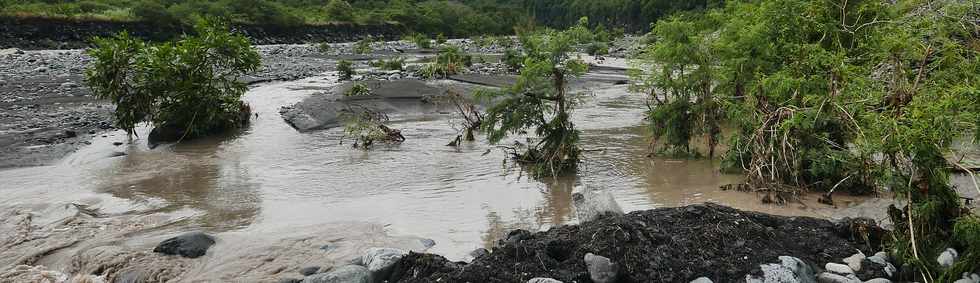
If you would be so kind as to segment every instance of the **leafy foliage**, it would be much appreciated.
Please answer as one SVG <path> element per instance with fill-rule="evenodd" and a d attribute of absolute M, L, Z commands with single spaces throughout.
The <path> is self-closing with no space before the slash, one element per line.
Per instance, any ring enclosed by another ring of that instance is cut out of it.
<path fill-rule="evenodd" d="M 423 49 L 428 49 L 432 47 L 432 41 L 425 35 L 420 33 L 416 33 L 405 37 L 405 40 L 409 41 L 415 44 L 418 48 Z"/>
<path fill-rule="evenodd" d="M 355 19 L 354 14 L 354 8 L 347 1 L 341 0 L 330 0 L 327 4 L 325 8 L 325 12 L 328 19 L 333 21 L 346 22 L 350 22 Z"/>
<path fill-rule="evenodd" d="M 716 62 L 709 37 L 710 30 L 706 30 L 709 19 L 701 19 L 697 22 L 685 20 L 680 17 L 675 17 L 658 22 L 651 34 L 655 36 L 658 40 L 646 48 L 636 61 L 638 68 L 630 73 L 633 80 L 632 90 L 646 93 L 652 102 L 648 117 L 655 142 L 662 142 L 666 147 L 664 151 L 689 154 L 691 139 L 696 136 L 705 136 L 709 142 L 709 156 L 713 156 L 720 134 L 720 119 L 722 115 L 719 103 L 714 95 L 715 66 Z"/>
<path fill-rule="evenodd" d="M 344 93 L 344 96 L 348 97 L 367 96 L 372 94 L 372 91 L 366 84 L 362 83 L 355 83 L 348 91 Z"/>
<path fill-rule="evenodd" d="M 764 1 L 736 1 L 698 17 L 679 16 L 658 22 L 652 34 L 654 39 L 634 73 L 643 79 L 639 89 L 662 91 L 651 95 L 651 99 L 672 98 L 650 111 L 655 132 L 665 136 L 668 144 L 685 144 L 692 135 L 715 127 L 704 122 L 720 108 L 726 115 L 714 116 L 735 127 L 725 162 L 747 171 L 749 184 L 758 190 L 780 194 L 808 190 L 866 192 L 889 189 L 908 202 L 905 207 L 888 210 L 895 227 L 891 249 L 900 262 L 917 267 L 919 272 L 913 280 L 951 282 L 971 267 L 980 266 L 980 259 L 975 254 L 961 258 L 952 269 L 941 269 L 933 259 L 948 246 L 975 251 L 975 241 L 964 239 L 977 233 L 976 216 L 961 208 L 961 201 L 949 183 L 951 163 L 945 158 L 953 141 L 977 133 L 980 51 L 976 43 L 980 33 L 980 15 L 975 4 L 962 1 L 845 1 L 768 0 Z"/>
<path fill-rule="evenodd" d="M 539 34 L 521 36 L 526 56 L 516 83 L 510 87 L 498 92 L 488 91 L 480 95 L 496 103 L 488 109 L 482 124 L 490 143 L 497 144 L 509 135 L 526 135 L 531 128 L 539 141 L 516 142 L 510 152 L 518 162 L 530 165 L 530 172 L 536 176 L 556 176 L 569 171 L 577 165 L 581 150 L 578 148 L 579 134 L 570 119 L 569 115 L 573 107 L 574 94 L 567 93 L 567 81 L 570 77 L 583 75 L 587 70 L 587 65 L 582 61 L 569 55 L 573 51 L 575 45 L 582 42 L 582 26 L 564 31 L 550 31 Z"/>
<path fill-rule="evenodd" d="M 440 78 L 444 78 L 464 72 L 466 67 L 472 64 L 472 56 L 464 53 L 459 47 L 450 45 L 441 49 L 440 50 L 434 61 L 422 67 L 420 71 L 422 77 L 427 79 Z"/>
<path fill-rule="evenodd" d="M 88 50 L 88 54 L 94 58 L 94 63 L 86 72 L 87 83 L 97 97 L 111 101 L 116 105 L 115 116 L 117 126 L 132 135 L 137 124 L 148 121 L 157 126 L 172 126 L 184 129 L 186 137 L 195 137 L 222 130 L 240 127 L 248 121 L 248 107 L 240 99 L 247 89 L 246 83 L 237 80 L 240 76 L 257 70 L 260 64 L 260 57 L 245 37 L 229 33 L 225 27 L 202 22 L 196 28 L 197 35 L 188 36 L 178 41 L 156 44 L 147 43 L 122 33 L 110 38 L 95 38 L 95 48 Z"/>
<path fill-rule="evenodd" d="M 373 51 L 372 44 L 375 41 L 371 38 L 363 38 L 355 43 L 352 50 L 354 54 L 365 54 L 369 53 Z"/>
<path fill-rule="evenodd" d="M 346 80 L 351 80 L 356 73 L 355 69 L 353 67 L 353 63 L 348 60 L 339 60 L 337 64 L 337 69 L 339 76 L 339 80 L 343 81 Z"/>
<path fill-rule="evenodd" d="M 340 118 L 344 123 L 344 138 L 340 139 L 342 144 L 345 139 L 353 139 L 352 148 L 370 149 L 377 142 L 381 142 L 387 144 L 397 144 L 405 141 L 405 137 L 402 135 L 400 130 L 390 128 L 384 124 L 389 120 L 388 115 L 362 107 L 357 107 L 353 106 L 343 110 L 340 114 Z"/>
<path fill-rule="evenodd" d="M 405 58 L 401 57 L 397 57 L 390 59 L 381 59 L 370 62 L 370 66 L 386 70 L 402 70 L 405 62 Z"/>

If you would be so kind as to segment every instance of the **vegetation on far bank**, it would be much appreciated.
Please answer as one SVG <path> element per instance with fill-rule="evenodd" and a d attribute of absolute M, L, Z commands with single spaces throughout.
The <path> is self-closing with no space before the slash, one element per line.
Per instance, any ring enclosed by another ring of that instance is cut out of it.
<path fill-rule="evenodd" d="M 542 0 L 529 1 L 509 0 L 348 0 L 183 0 L 91 0 L 69 1 L 25 0 L 0 0 L 0 16 L 35 17 L 50 17 L 123 21 L 146 21 L 165 26 L 190 26 L 201 18 L 226 18 L 238 23 L 288 26 L 292 25 L 340 23 L 373 24 L 395 23 L 402 25 L 410 31 L 424 33 L 434 37 L 440 34 L 456 37 L 487 34 L 513 34 L 515 26 L 525 26 L 539 24 L 556 27 L 574 26 L 579 17 L 588 15 L 593 18 L 592 24 L 604 23 L 616 28 L 633 31 L 646 30 L 650 22 L 673 11 L 694 10 L 717 5 L 718 0 L 704 1 L 645 0 L 625 1 L 564 0 L 560 1 Z"/>

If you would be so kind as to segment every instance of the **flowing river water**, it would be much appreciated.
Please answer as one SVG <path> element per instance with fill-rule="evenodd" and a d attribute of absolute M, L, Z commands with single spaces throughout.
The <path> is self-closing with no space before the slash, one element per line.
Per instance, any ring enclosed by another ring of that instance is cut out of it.
<path fill-rule="evenodd" d="M 644 96 L 627 92 L 626 85 L 609 85 L 587 91 L 573 115 L 587 151 L 576 175 L 555 179 L 531 180 L 504 162 L 505 155 L 480 139 L 457 148 L 444 146 L 455 136 L 451 112 L 420 115 L 393 115 L 390 126 L 401 129 L 407 140 L 400 145 L 378 146 L 371 150 L 350 149 L 349 144 L 340 144 L 342 129 L 337 128 L 306 133 L 297 132 L 277 114 L 281 106 L 290 105 L 336 84 L 332 74 L 295 81 L 271 83 L 252 88 L 245 97 L 257 115 L 248 129 L 231 135 L 189 141 L 148 149 L 144 139 L 129 140 L 124 133 L 114 132 L 101 137 L 56 165 L 0 171 L 0 203 L 20 205 L 42 211 L 70 203 L 88 203 L 104 213 L 149 215 L 160 214 L 179 219 L 158 234 L 200 229 L 216 234 L 220 240 L 225 235 L 300 235 L 305 227 L 327 226 L 346 221 L 384 224 L 384 231 L 396 235 L 411 235 L 434 240 L 436 244 L 428 251 L 465 261 L 470 250 L 487 246 L 511 229 L 520 228 L 535 231 L 576 221 L 571 204 L 572 190 L 591 187 L 610 191 L 625 211 L 711 202 L 768 213 L 833 218 L 866 214 L 870 210 L 880 210 L 886 200 L 836 196 L 840 209 L 817 203 L 815 195 L 785 206 L 762 204 L 757 194 L 719 190 L 722 185 L 739 182 L 742 176 L 719 173 L 717 161 L 649 158 L 644 116 Z M 248 248 L 249 242 L 218 242 L 226 249 Z M 162 235 L 125 241 L 152 246 Z M 147 128 L 142 128 L 139 137 L 146 137 Z"/>

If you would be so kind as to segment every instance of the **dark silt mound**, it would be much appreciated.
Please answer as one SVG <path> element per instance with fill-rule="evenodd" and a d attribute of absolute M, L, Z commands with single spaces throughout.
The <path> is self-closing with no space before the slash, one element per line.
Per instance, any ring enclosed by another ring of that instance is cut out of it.
<path fill-rule="evenodd" d="M 556 227 L 545 232 L 532 233 L 520 230 L 511 232 L 507 239 L 501 240 L 491 253 L 480 256 L 469 263 L 451 262 L 438 255 L 412 253 L 401 260 L 396 267 L 389 282 L 523 282 L 536 277 L 548 277 L 567 282 L 591 282 L 583 257 L 587 252 L 607 257 L 618 265 L 619 282 L 686 282 L 704 276 L 718 282 L 742 281 L 748 273 L 760 273 L 759 264 L 780 262 L 778 257 L 786 255 L 796 257 L 815 267 L 831 262 L 839 262 L 859 249 L 869 252 L 867 237 L 852 234 L 851 231 L 868 231 L 867 227 L 854 229 L 859 221 L 835 223 L 825 220 L 806 217 L 786 217 L 744 211 L 713 204 L 633 212 L 625 215 L 610 215 L 585 224 Z"/>

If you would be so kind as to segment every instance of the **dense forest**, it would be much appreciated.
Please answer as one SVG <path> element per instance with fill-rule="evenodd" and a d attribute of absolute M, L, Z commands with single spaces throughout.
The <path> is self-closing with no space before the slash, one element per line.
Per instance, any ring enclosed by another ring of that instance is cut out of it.
<path fill-rule="evenodd" d="M 246 0 L 239 1 L 229 0 L 92 0 L 70 1 L 38 0 L 0 0 L 0 15 L 24 17 L 31 16 L 129 21 L 142 20 L 168 25 L 180 24 L 189 25 L 202 17 L 223 17 L 242 23 L 274 24 L 279 25 L 320 24 L 335 22 L 352 22 L 362 24 L 397 23 L 413 31 L 435 34 L 441 33 L 454 36 L 465 36 L 483 34 L 512 34 L 513 27 L 533 23 L 556 27 L 572 26 L 581 16 L 589 16 L 593 23 L 602 23 L 627 30 L 636 31 L 649 29 L 649 24 L 659 18 L 675 11 L 693 10 L 718 6 L 721 0 L 683 1 L 659 0 L 627 0 L 605 1 L 575 0 L 461 0 L 457 1 L 433 0 Z"/>

